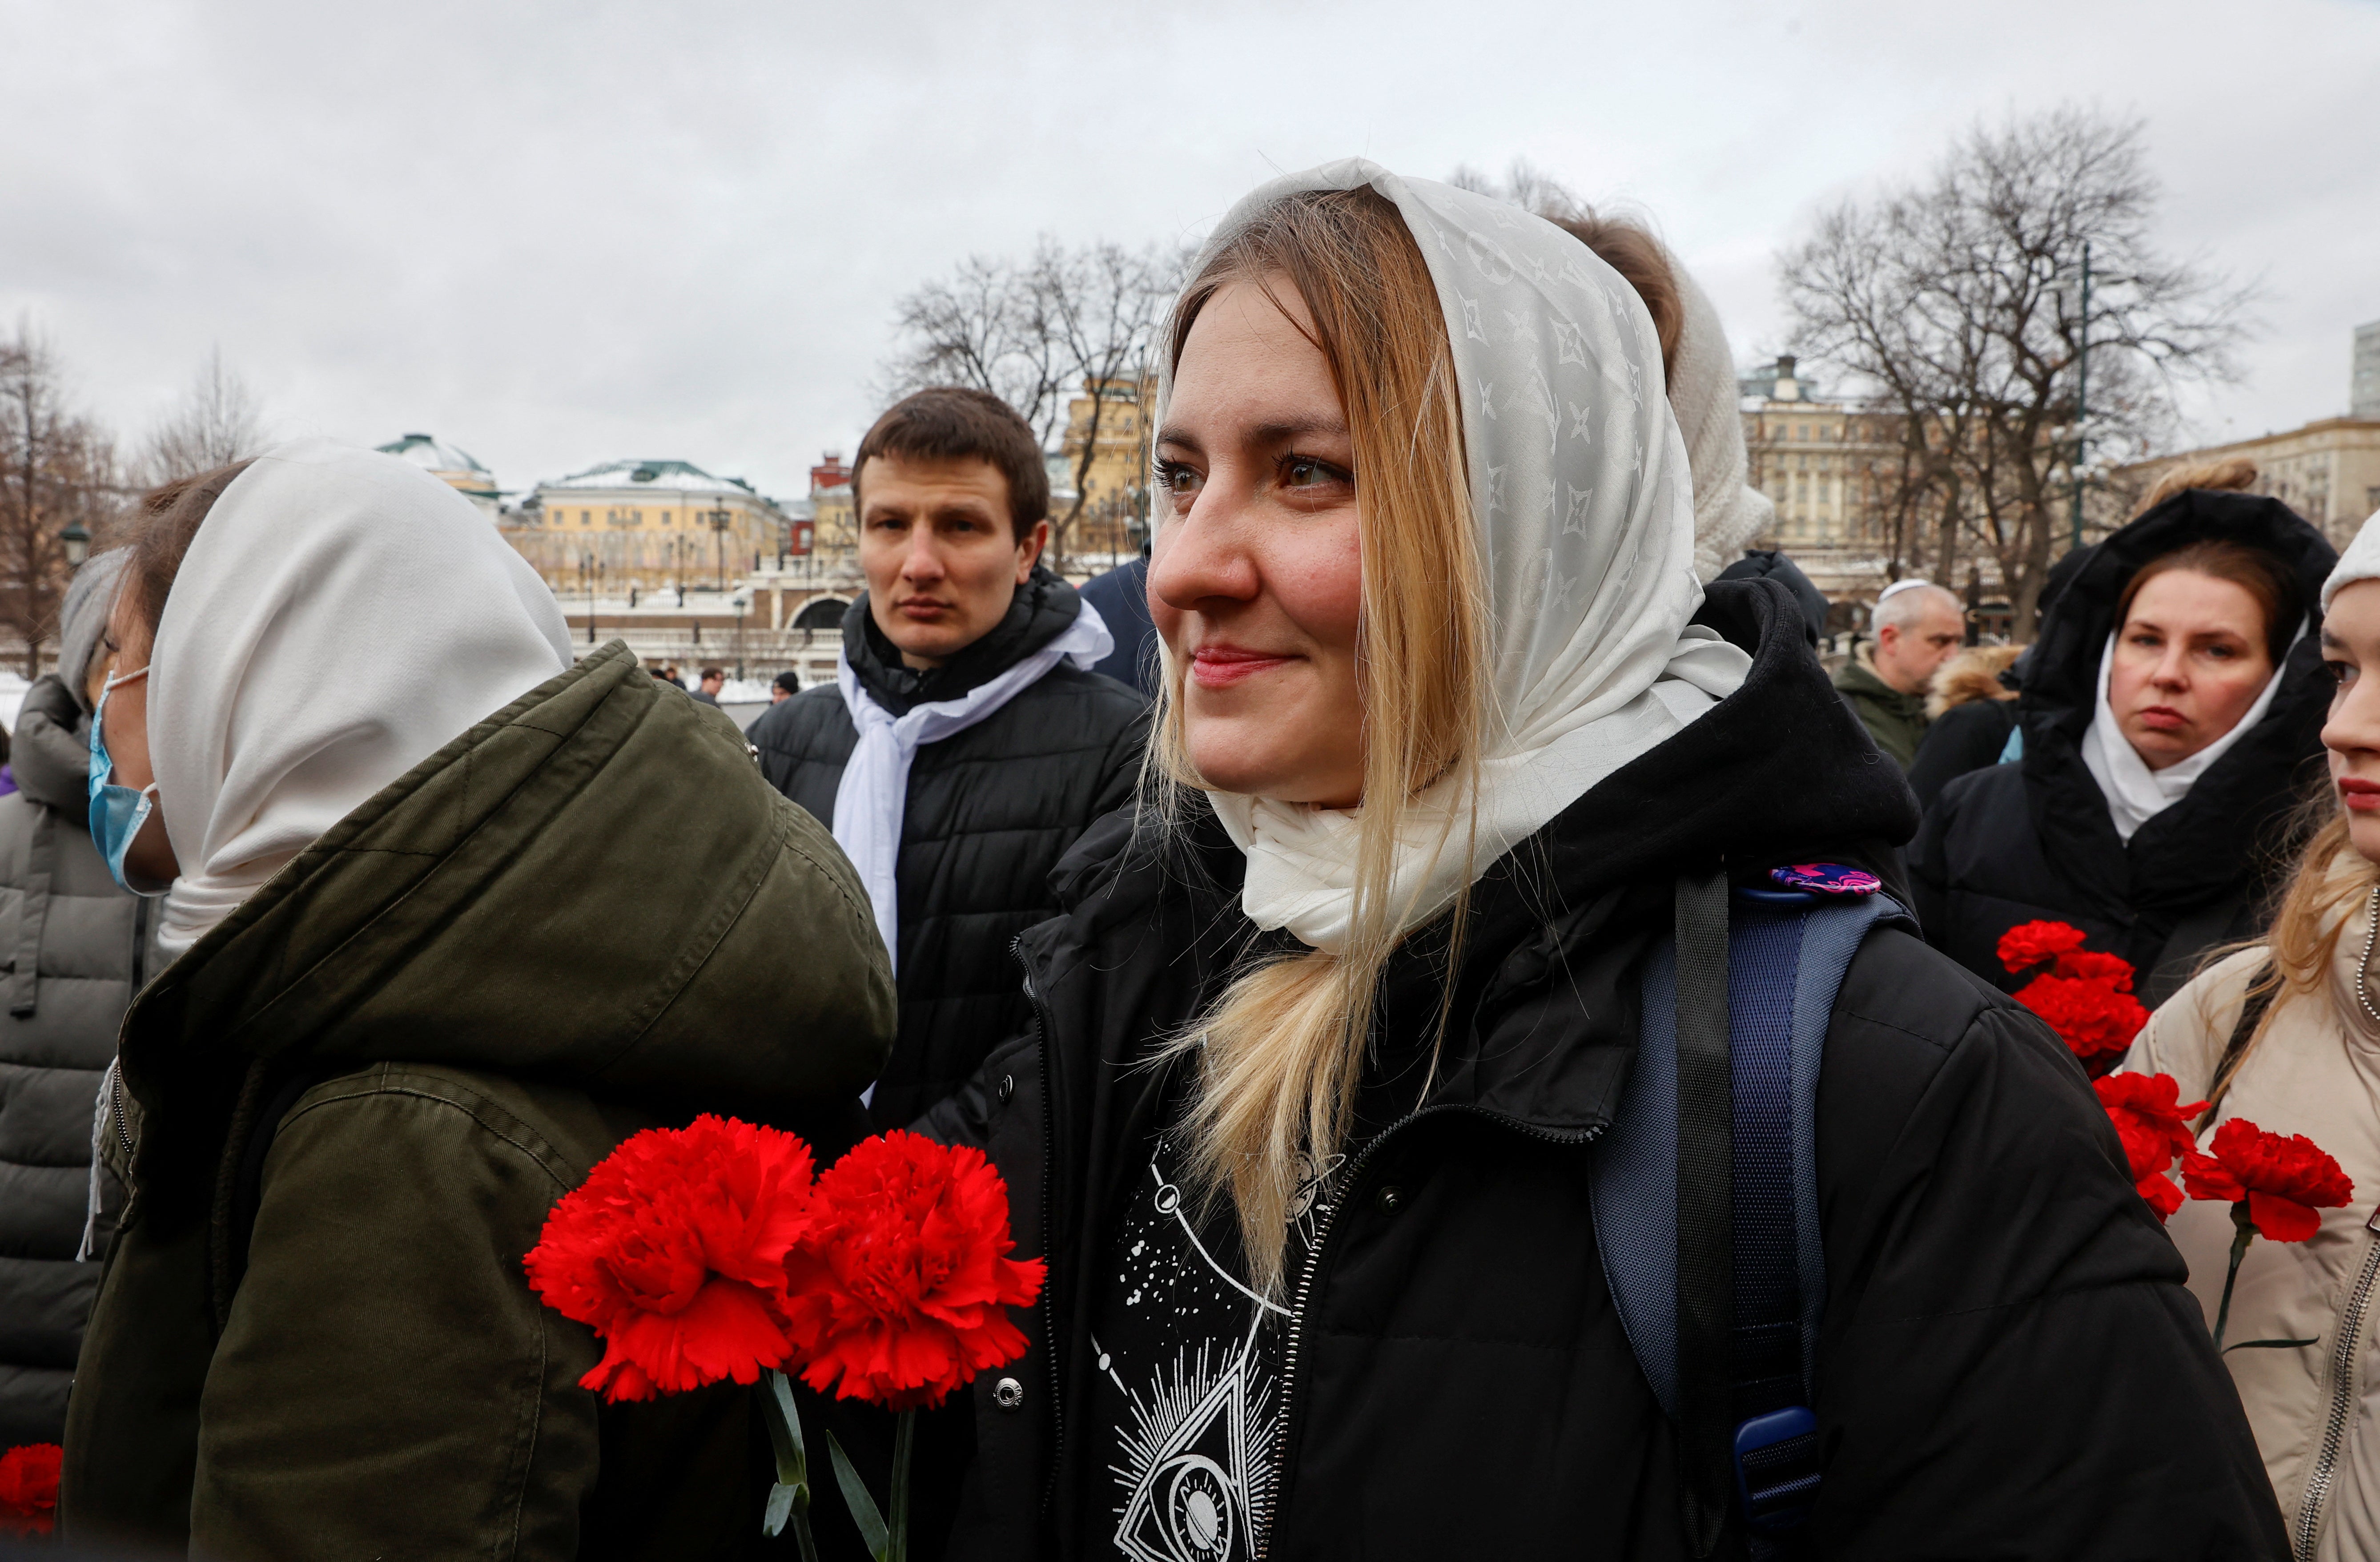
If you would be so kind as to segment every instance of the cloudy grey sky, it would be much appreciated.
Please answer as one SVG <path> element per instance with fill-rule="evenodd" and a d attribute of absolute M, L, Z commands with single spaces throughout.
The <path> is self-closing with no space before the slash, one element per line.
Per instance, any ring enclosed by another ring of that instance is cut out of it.
<path fill-rule="evenodd" d="M 212 344 L 263 397 L 276 429 L 375 443 L 421 429 L 473 450 L 510 490 L 617 457 L 679 457 L 790 494 L 819 451 L 856 441 L 897 296 L 970 252 L 1019 253 L 1044 231 L 1065 240 L 1190 238 L 1269 174 L 1355 153 L 1427 177 L 1526 157 L 1588 197 L 1647 212 L 1718 300 L 1742 360 L 1775 348 L 1782 334 L 1771 259 L 1822 203 L 1919 172 L 1975 118 L 2074 102 L 2144 119 L 2169 248 L 2265 287 L 2246 381 L 2192 404 L 2198 435 L 2231 438 L 2345 410 L 2350 327 L 2380 313 L 2380 0 L 2013 0 L 1913 6 L 1903 0 L 1392 0 L 1359 6 L 1269 0 L 809 4 L 448 3 L 368 7 L 261 0 L 0 0 L 0 318 L 30 314 L 68 365 L 83 405 L 130 435 L 168 407 Z"/>

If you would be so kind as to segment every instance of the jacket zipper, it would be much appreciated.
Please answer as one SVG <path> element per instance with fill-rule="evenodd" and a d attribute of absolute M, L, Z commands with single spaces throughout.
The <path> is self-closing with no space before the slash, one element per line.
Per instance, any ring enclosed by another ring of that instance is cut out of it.
<path fill-rule="evenodd" d="M 2292 1548 L 2293 1562 L 2313 1562 L 2320 1523 L 2336 1470 L 2350 1413 L 2357 1348 L 2375 1280 L 2380 1280 L 2380 1241 L 2373 1243 L 2340 1319 L 2332 1358 L 2333 1381 L 2330 1406 L 2313 1468 L 2300 1506 Z"/>
<path fill-rule="evenodd" d="M 1603 1126 L 1570 1132 L 1540 1129 L 1502 1115 L 1472 1106 L 1449 1104 L 1421 1109 L 1393 1123 L 1364 1147 L 1348 1167 L 1338 1196 L 1323 1210 L 1313 1244 L 1306 1254 L 1293 1296 L 1283 1351 L 1282 1389 L 1274 1453 L 1274 1470 L 1268 1506 L 1257 1528 L 1256 1562 L 1264 1562 L 1269 1555 L 1287 1477 L 1296 1372 L 1308 1302 L 1338 1212 L 1357 1189 L 1363 1172 L 1377 1152 L 1392 1137 L 1426 1117 L 1459 1113 L 1479 1117 L 1527 1137 L 1555 1144 L 1585 1144 L 1599 1135 Z"/>
<path fill-rule="evenodd" d="M 1056 1236 L 1054 1222 L 1055 1141 L 1053 1093 L 1055 1089 L 1050 1017 L 1023 947 L 1023 934 L 1012 938 L 1011 952 L 1023 971 L 1023 985 L 1037 1019 L 1037 1046 L 1043 1073 L 1041 1212 L 1045 1273 L 1039 1305 L 1043 1312 L 1052 1422 L 1052 1455 L 1044 1499 L 1045 1509 L 1053 1502 L 1062 1458 L 1064 1428 L 1055 1310 Z"/>

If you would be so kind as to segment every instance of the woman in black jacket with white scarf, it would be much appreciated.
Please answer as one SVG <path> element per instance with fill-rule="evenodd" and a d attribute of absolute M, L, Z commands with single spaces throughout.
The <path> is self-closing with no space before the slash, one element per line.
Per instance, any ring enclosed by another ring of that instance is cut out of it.
<path fill-rule="evenodd" d="M 2285 832 L 2308 787 L 2323 776 L 2319 734 L 2334 685 L 2323 665 L 2318 628 L 2320 586 L 2338 556 L 2321 533 L 2276 498 L 2193 488 L 2170 496 L 2059 568 L 2066 580 L 2030 652 L 2016 713 L 2022 757 L 1952 779 L 1931 807 L 1908 858 L 1920 916 L 1931 942 L 1988 982 L 2010 989 L 2022 981 L 1998 959 L 1997 944 L 2009 928 L 2035 920 L 2065 921 L 2134 965 L 2141 999 L 2153 1009 L 2193 973 L 2208 949 L 2257 934 L 2291 855 Z"/>
<path fill-rule="evenodd" d="M 1490 200 L 1349 162 L 1275 182 L 1230 215 L 1177 309 L 1157 460 L 1166 501 L 1149 585 L 1167 654 L 1155 798 L 1097 826 L 1059 870 L 1066 913 L 1020 941 L 1038 1021 L 927 1127 L 987 1144 L 1010 1180 L 1022 1248 L 1051 1263 L 1027 1359 L 977 1384 L 978 1446 L 949 1556 L 1165 1558 L 1706 1554 L 1681 1521 L 1684 1459 L 1618 1319 L 1589 1203 L 1589 1171 L 1636 1052 L 1638 970 L 1672 923 L 1675 885 L 1718 869 L 1743 883 L 1813 857 L 1879 864 L 1914 825 L 1905 788 L 1835 701 L 1773 584 L 1694 585 L 1689 488 L 1649 320 L 1623 283 L 1562 233 Z M 1844 980 L 1817 1084 L 1816 1179 L 1827 1280 L 1815 1403 L 1824 1482 L 1804 1539 L 1823 1556 L 2281 1556 L 2287 1548 L 2241 1416 L 2165 1241 L 2074 1062 L 2037 1022 L 1908 934 L 1872 933 Z M 1717 1554 L 1742 1555 L 1744 1531 L 1730 1518 Z"/>

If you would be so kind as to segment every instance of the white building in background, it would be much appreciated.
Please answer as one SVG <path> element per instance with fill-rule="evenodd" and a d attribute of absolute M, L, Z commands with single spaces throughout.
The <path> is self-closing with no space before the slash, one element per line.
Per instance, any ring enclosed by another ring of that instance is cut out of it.
<path fill-rule="evenodd" d="M 2125 492 L 2143 493 L 2168 468 L 2239 457 L 2253 460 L 2260 472 L 2252 491 L 2278 498 L 2322 530 L 2337 546 L 2344 547 L 2366 519 L 2380 510 L 2380 321 L 2355 328 L 2348 416 L 2319 419 L 2298 428 L 2156 458 L 2118 470 L 2117 483 Z"/>
<path fill-rule="evenodd" d="M 427 470 L 469 497 L 492 521 L 499 515 L 500 497 L 492 474 L 472 457 L 454 445 L 443 443 L 427 433 L 412 433 L 377 449 Z"/>

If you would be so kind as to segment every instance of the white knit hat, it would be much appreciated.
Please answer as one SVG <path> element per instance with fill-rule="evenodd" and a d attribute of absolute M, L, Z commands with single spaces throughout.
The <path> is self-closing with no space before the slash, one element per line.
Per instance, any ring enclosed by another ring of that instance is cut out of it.
<path fill-rule="evenodd" d="M 2344 586 L 2366 580 L 2380 579 L 2380 511 L 2367 519 L 2344 552 L 2322 588 L 2321 605 L 2326 615 L 2337 592 Z"/>

